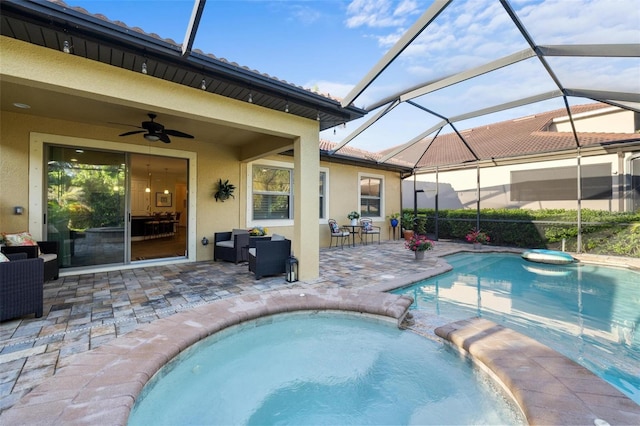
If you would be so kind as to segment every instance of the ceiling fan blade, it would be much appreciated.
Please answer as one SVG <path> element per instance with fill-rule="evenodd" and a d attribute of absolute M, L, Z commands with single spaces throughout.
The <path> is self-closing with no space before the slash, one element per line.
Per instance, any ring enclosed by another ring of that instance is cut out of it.
<path fill-rule="evenodd" d="M 165 133 L 168 135 L 184 138 L 194 139 L 193 138 L 195 137 L 191 135 L 177 130 L 167 129 L 165 129 L 164 132 Z"/>
<path fill-rule="evenodd" d="M 160 139 L 162 142 L 167 143 L 171 143 L 171 142 L 169 138 L 166 133 L 160 133 L 156 135 L 160 138 Z"/>
<path fill-rule="evenodd" d="M 136 134 L 143 133 L 147 131 L 145 130 L 136 130 L 138 131 L 134 131 L 126 132 L 125 133 L 118 135 L 121 136 L 126 136 Z"/>

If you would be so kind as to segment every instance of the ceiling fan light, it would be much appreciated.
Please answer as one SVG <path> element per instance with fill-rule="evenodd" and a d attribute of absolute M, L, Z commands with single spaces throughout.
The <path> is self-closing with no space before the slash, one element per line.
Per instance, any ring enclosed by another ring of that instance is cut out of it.
<path fill-rule="evenodd" d="M 148 133 L 144 135 L 144 137 L 146 140 L 154 142 L 159 140 L 161 138 L 157 135 Z"/>

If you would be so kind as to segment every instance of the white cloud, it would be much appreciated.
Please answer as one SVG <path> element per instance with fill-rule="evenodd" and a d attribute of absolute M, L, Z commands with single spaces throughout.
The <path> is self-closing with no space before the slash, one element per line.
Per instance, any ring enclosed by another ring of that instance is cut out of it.
<path fill-rule="evenodd" d="M 297 4 L 293 5 L 291 13 L 292 19 L 297 22 L 301 22 L 307 25 L 311 24 L 317 21 L 321 18 L 322 14 L 317 10 L 313 8 Z"/>
<path fill-rule="evenodd" d="M 328 95 L 333 98 L 344 98 L 354 86 L 354 84 L 350 84 L 328 81 L 317 80 L 319 81 L 310 81 L 303 85 L 305 87 L 309 87 L 314 88 L 317 92 L 321 94 Z"/>
<path fill-rule="evenodd" d="M 412 0 L 403 0 L 394 11 L 393 14 L 395 16 L 402 16 L 419 14 L 421 12 L 418 5 L 416 1 Z"/>
<path fill-rule="evenodd" d="M 353 0 L 347 8 L 347 17 L 346 24 L 348 28 L 355 28 L 363 26 L 374 28 L 392 27 L 401 25 L 405 22 L 406 14 L 395 15 L 392 7 L 393 5 L 390 0 Z"/>

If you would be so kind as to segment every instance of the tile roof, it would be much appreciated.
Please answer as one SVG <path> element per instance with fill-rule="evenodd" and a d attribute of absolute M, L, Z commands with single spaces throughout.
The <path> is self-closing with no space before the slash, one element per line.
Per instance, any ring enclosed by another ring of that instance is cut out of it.
<path fill-rule="evenodd" d="M 567 116 L 566 109 L 559 109 L 521 118 L 482 126 L 459 132 L 480 160 L 487 160 L 561 151 L 575 149 L 576 145 L 572 132 L 547 131 L 554 119 Z M 424 139 L 398 154 L 393 158 L 422 167 L 452 165 L 472 161 L 476 159 L 456 133 L 448 133 L 437 137 L 429 146 L 433 136 Z M 640 141 L 640 135 L 632 133 L 588 132 L 579 132 L 578 137 L 581 146 L 585 147 L 619 141 Z M 598 110 L 610 106 L 600 103 L 572 106 L 572 115 Z M 382 155 L 391 152 L 394 147 L 380 152 Z"/>
<path fill-rule="evenodd" d="M 81 7 L 77 6 L 69 6 L 64 0 L 46 0 L 49 2 L 60 6 L 101 20 L 108 23 L 116 25 L 123 28 L 128 31 L 132 31 L 158 40 L 173 46 L 179 49 L 182 48 L 182 43 L 178 43 L 170 38 L 164 38 L 157 34 L 145 32 L 141 27 L 132 27 L 121 21 L 117 20 L 112 20 L 102 14 L 93 14 Z M 210 59 L 252 72 L 258 75 L 310 92 L 329 99 L 340 102 L 339 98 L 332 97 L 328 94 L 324 94 L 295 84 L 268 74 L 257 71 L 246 66 L 242 66 L 235 62 L 222 58 L 217 57 L 210 53 L 206 53 L 199 49 L 193 49 L 192 52 L 205 56 Z"/>

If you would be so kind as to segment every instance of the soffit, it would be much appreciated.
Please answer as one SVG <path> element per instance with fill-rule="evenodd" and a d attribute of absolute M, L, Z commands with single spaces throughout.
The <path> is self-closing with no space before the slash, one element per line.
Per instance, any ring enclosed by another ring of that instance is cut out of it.
<path fill-rule="evenodd" d="M 3 0 L 0 5 L 1 9 L 0 24 L 2 35 L 62 52 L 66 41 L 71 49 L 71 54 L 136 72 L 142 72 L 142 64 L 146 63 L 147 75 L 194 88 L 200 89 L 204 79 L 206 92 L 244 101 L 248 101 L 250 97 L 253 104 L 318 121 L 321 130 L 361 117 L 365 112 L 355 107 L 342 108 L 338 101 L 277 79 L 197 51 L 185 56 L 181 54 L 180 46 L 174 43 L 110 21 L 69 8 L 63 3 L 38 2 Z"/>

